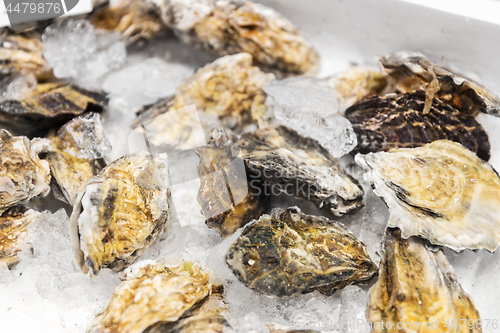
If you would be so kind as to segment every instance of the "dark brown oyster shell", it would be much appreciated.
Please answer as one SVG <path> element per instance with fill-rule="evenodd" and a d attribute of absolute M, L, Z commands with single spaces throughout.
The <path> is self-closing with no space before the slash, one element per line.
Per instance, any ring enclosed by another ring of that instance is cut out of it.
<path fill-rule="evenodd" d="M 243 134 L 238 142 L 241 156 L 252 173 L 271 185 L 280 192 L 286 194 L 313 201 L 320 208 L 324 207 L 334 214 L 339 216 L 361 207 L 362 203 L 363 190 L 346 172 L 339 163 L 314 139 L 302 137 L 296 132 L 284 126 L 271 126 Z"/>
<path fill-rule="evenodd" d="M 267 295 L 280 297 L 297 295 L 317 291 L 329 295 L 348 285 L 365 282 L 376 274 L 377 268 L 370 258 L 364 245 L 342 224 L 323 217 L 312 216 L 301 213 L 300 208 L 293 207 L 285 210 L 278 208 L 273 209 L 271 215 L 262 215 L 260 219 L 247 226 L 242 233 L 229 249 L 226 256 L 226 261 L 233 272 L 243 284 L 252 289 Z"/>
<path fill-rule="evenodd" d="M 427 93 L 421 90 L 401 94 L 391 94 L 384 96 L 375 96 L 361 100 L 346 110 L 345 116 L 352 124 L 358 139 L 358 144 L 355 151 L 365 154 L 370 152 L 387 151 L 396 148 L 416 148 L 437 140 L 450 140 L 461 144 L 475 153 L 484 160 L 490 160 L 490 145 L 487 133 L 474 117 L 461 112 L 450 105 L 436 98 L 432 99 L 432 104 L 429 113 L 423 113 Z"/>
<path fill-rule="evenodd" d="M 458 282 L 451 266 L 441 250 L 434 252 L 428 249 L 424 241 L 417 237 L 402 239 L 399 229 L 388 229 L 385 235 L 379 280 L 370 290 L 370 300 L 366 314 L 368 320 L 373 323 L 371 333 L 392 331 L 400 323 L 411 323 L 410 329 L 405 326 L 397 332 L 483 332 L 475 325 L 480 319 L 479 314 L 471 299 L 463 290 Z M 475 323 L 471 330 L 468 324 L 462 325 L 465 320 Z M 382 329 L 381 321 L 385 323 Z M 390 326 L 392 330 L 386 329 Z"/>

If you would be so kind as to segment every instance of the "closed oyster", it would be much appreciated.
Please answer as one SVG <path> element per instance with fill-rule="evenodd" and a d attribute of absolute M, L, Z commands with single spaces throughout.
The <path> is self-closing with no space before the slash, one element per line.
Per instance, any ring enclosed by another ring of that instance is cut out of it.
<path fill-rule="evenodd" d="M 158 263 L 150 263 L 141 269 L 137 275 L 131 275 L 116 288 L 107 307 L 88 328 L 87 333 L 139 333 L 144 332 L 150 327 L 158 323 L 162 324 L 175 322 L 186 315 L 208 297 L 210 292 L 210 285 L 207 273 L 201 272 L 196 266 L 186 265 L 172 268 L 163 266 Z"/>
<path fill-rule="evenodd" d="M 399 229 L 392 230 L 388 229 L 384 241 L 383 253 L 379 281 L 370 289 L 370 300 L 366 314 L 372 328 L 371 332 L 387 332 L 398 328 L 397 332 L 417 332 L 421 333 L 442 332 L 482 332 L 482 328 L 476 328 L 476 323 L 480 322 L 479 314 L 470 298 L 462 289 L 451 267 L 442 251 L 433 252 L 428 249 L 420 238 L 414 237 L 402 240 Z M 401 328 L 398 323 L 409 323 Z M 473 323 L 470 327 L 469 320 Z"/>
<path fill-rule="evenodd" d="M 103 169 L 100 173 L 89 180 L 85 189 L 79 195 L 76 200 L 71 217 L 71 236 L 76 258 L 83 272 L 97 275 L 102 267 L 106 267 L 118 271 L 134 262 L 170 224 L 170 193 L 167 167 L 164 162 L 165 154 L 153 156 L 143 152 L 123 157 L 113 162 Z"/>
<path fill-rule="evenodd" d="M 109 6 L 103 6 L 94 11 L 90 19 L 91 23 L 98 29 L 117 31 L 121 34 L 122 38 L 129 44 L 134 43 L 142 39 L 151 39 L 159 35 L 166 29 L 160 17 L 159 8 L 152 2 L 144 0 L 119 0 L 121 1 L 111 3 Z"/>
<path fill-rule="evenodd" d="M 0 75 L 5 76 L 17 75 L 19 74 L 24 76 L 32 74 L 39 80 L 44 80 L 53 78 L 53 74 L 51 68 L 43 57 L 42 52 L 43 45 L 40 36 L 33 33 L 27 34 L 13 33 L 5 29 L 0 36 Z"/>
<path fill-rule="evenodd" d="M 323 217 L 304 215 L 296 206 L 285 210 L 278 208 L 273 209 L 271 215 L 262 215 L 260 219 L 247 226 L 242 233 L 229 249 L 226 256 L 226 262 L 238 279 L 248 287 L 264 294 L 278 297 L 299 295 L 317 290 L 324 294 L 331 295 L 337 290 L 349 285 L 367 281 L 377 272 L 377 267 L 371 260 L 364 245 L 342 224 Z"/>
<path fill-rule="evenodd" d="M 363 153 L 386 151 L 396 148 L 413 148 L 422 146 L 433 141 L 446 139 L 457 142 L 474 152 L 481 158 L 487 161 L 490 157 L 490 145 L 487 134 L 481 125 L 471 116 L 463 113 L 434 97 L 428 114 L 423 112 L 426 99 L 425 91 L 419 90 L 399 95 L 389 94 L 383 97 L 377 96 L 361 100 L 346 110 L 346 116 L 352 124 L 358 138 L 358 144 L 356 151 Z"/>
<path fill-rule="evenodd" d="M 337 95 L 340 112 L 343 112 L 349 107 L 359 100 L 373 95 L 377 95 L 383 92 L 387 85 L 387 75 L 375 70 L 362 68 L 353 68 L 345 72 L 340 73 L 329 78 L 328 81 L 329 86 L 333 88 Z"/>
<path fill-rule="evenodd" d="M 0 213 L 2 213 L 8 208 L 21 201 L 28 200 L 37 196 L 46 196 L 50 190 L 50 170 L 48 162 L 40 159 L 39 155 L 50 151 L 50 141 L 46 139 L 36 138 L 30 141 L 29 139 L 23 136 L 13 136 L 6 130 L 0 128 Z"/>
<path fill-rule="evenodd" d="M 381 57 L 380 61 L 385 70 L 393 79 L 393 83 L 394 89 L 398 92 L 407 92 L 413 90 L 422 89 L 427 91 L 428 100 L 426 110 L 427 110 L 433 97 L 437 97 L 443 101 L 449 103 L 459 110 L 474 117 L 479 112 L 487 113 L 496 116 L 500 116 L 500 99 L 490 91 L 475 82 L 459 76 L 430 61 L 426 56 L 419 52 L 401 51 Z"/>
<path fill-rule="evenodd" d="M 25 135 L 31 137 L 39 135 L 45 135 L 49 129 L 62 125 L 74 117 L 89 111 L 101 112 L 107 101 L 106 97 L 102 94 L 98 92 L 92 92 L 70 84 L 62 83 L 45 83 L 36 85 L 30 95 L 18 100 L 5 100 L 0 102 L 0 126 L 10 131 L 15 135 Z"/>
<path fill-rule="evenodd" d="M 175 323 L 165 324 L 160 324 L 148 329 L 147 333 L 233 333 L 234 331 L 224 316 L 218 314 L 204 313 L 182 319 Z"/>
<path fill-rule="evenodd" d="M 389 208 L 391 218 L 387 226 L 401 228 L 402 237 L 419 236 L 427 239 L 433 244 L 446 246 L 456 251 L 460 251 L 466 248 L 473 249 L 484 248 L 493 252 L 500 244 L 500 177 L 488 163 L 481 160 L 473 153 L 459 144 L 445 140 L 439 140 L 419 148 L 394 150 L 388 153 L 384 152 L 356 155 L 355 161 L 365 172 L 364 179 L 373 184 L 376 194 L 383 198 Z"/>
<path fill-rule="evenodd" d="M 268 205 L 268 199 L 258 181 L 251 182 L 245 173 L 244 162 L 232 151 L 233 143 L 238 139 L 234 136 L 228 135 L 220 125 L 214 128 L 211 142 L 207 146 L 199 147 L 195 150 L 200 158 L 198 169 L 198 174 L 200 178 L 200 188 L 197 198 L 203 213 L 207 218 L 206 223 L 209 227 L 218 230 L 222 237 L 229 237 L 238 229 L 250 221 L 259 217 L 263 214 Z"/>
<path fill-rule="evenodd" d="M 186 0 L 163 0 L 161 7 L 163 20 L 183 41 L 196 47 L 218 56 L 234 54 L 241 52 L 248 52 L 254 57 L 255 61 L 267 67 L 295 74 L 315 74 L 318 67 L 319 57 L 317 52 L 290 22 L 274 10 L 265 6 L 248 1 L 228 1 L 204 0 L 200 1 Z"/>
<path fill-rule="evenodd" d="M 40 213 L 34 210 L 21 205 L 17 205 L 6 210 L 0 217 L 0 262 L 3 262 L 10 266 L 18 262 L 17 254 L 20 250 L 23 242 L 28 234 L 27 228 L 29 224 L 38 218 Z"/>
<path fill-rule="evenodd" d="M 55 136 L 51 137 L 52 151 L 47 154 L 47 158 L 50 164 L 51 174 L 57 183 L 65 201 L 74 206 L 77 195 L 85 189 L 87 181 L 93 176 L 99 173 L 106 165 L 102 157 L 111 151 L 111 147 L 109 141 L 105 138 L 102 126 L 100 122 L 98 114 L 90 113 L 71 120 L 60 129 Z"/>
<path fill-rule="evenodd" d="M 284 126 L 272 126 L 243 134 L 238 142 L 238 146 L 241 150 L 240 155 L 244 160 L 249 169 L 259 177 L 273 186 L 272 194 L 278 192 L 313 201 L 321 208 L 324 206 L 334 214 L 340 216 L 362 206 L 363 191 L 345 171 L 336 159 L 332 158 L 330 154 L 313 139 L 302 137 L 294 131 Z"/>

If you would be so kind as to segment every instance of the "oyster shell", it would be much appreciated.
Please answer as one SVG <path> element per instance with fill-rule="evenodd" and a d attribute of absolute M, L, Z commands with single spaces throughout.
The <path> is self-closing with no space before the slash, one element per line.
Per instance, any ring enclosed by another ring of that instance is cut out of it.
<path fill-rule="evenodd" d="M 103 169 L 100 173 L 89 180 L 84 191 L 80 193 L 76 200 L 71 217 L 71 236 L 76 258 L 83 272 L 97 275 L 102 267 L 106 267 L 117 271 L 133 263 L 170 224 L 170 193 L 167 168 L 164 162 L 165 154 L 153 156 L 143 152 L 123 157 L 116 160 Z"/>
<path fill-rule="evenodd" d="M 200 1 L 186 0 L 163 0 L 160 6 L 164 22 L 185 42 L 215 55 L 220 56 L 235 54 L 241 52 L 248 52 L 254 57 L 255 61 L 267 67 L 296 74 L 315 74 L 317 70 L 319 61 L 318 53 L 290 22 L 274 10 L 268 7 L 248 1 L 228 1 L 204 0 Z"/>
<path fill-rule="evenodd" d="M 34 33 L 25 34 L 17 33 L 13 33 L 5 28 L 0 34 L 0 76 L 6 76 L 19 75 L 26 76 L 32 74 L 40 81 L 53 78 L 53 74 L 51 68 L 43 57 L 42 52 L 43 45 L 40 36 Z"/>
<path fill-rule="evenodd" d="M 428 105 L 434 96 L 447 103 L 449 103 L 459 110 L 474 117 L 479 112 L 487 113 L 496 116 L 500 116 L 499 112 L 500 108 L 500 99 L 490 91 L 475 82 L 459 76 L 430 61 L 426 56 L 419 52 L 401 51 L 381 57 L 380 61 L 385 70 L 393 79 L 393 85 L 395 90 L 399 92 L 407 92 L 413 90 L 422 89 L 427 91 Z"/>
<path fill-rule="evenodd" d="M 108 6 L 103 6 L 95 10 L 90 19 L 91 23 L 98 29 L 111 30 L 120 32 L 121 36 L 128 44 L 132 44 L 142 39 L 151 39 L 159 35 L 165 30 L 165 26 L 161 20 L 159 8 L 152 2 L 143 0 L 122 0 L 114 2 Z"/>
<path fill-rule="evenodd" d="M 0 126 L 10 131 L 15 135 L 25 135 L 31 137 L 45 135 L 49 129 L 62 125 L 74 117 L 89 111 L 101 112 L 107 101 L 105 95 L 98 92 L 89 91 L 70 84 L 62 83 L 43 83 L 35 86 L 30 95 L 18 100 L 5 100 L 0 102 Z"/>
<path fill-rule="evenodd" d="M 473 249 L 484 248 L 493 252 L 500 244 L 500 177 L 488 163 L 481 160 L 473 153 L 459 144 L 451 141 L 439 140 L 419 148 L 394 150 L 388 153 L 384 152 L 356 155 L 355 161 L 365 172 L 364 179 L 373 184 L 376 194 L 383 198 L 389 208 L 391 218 L 387 226 L 401 228 L 402 237 L 419 236 L 427 239 L 433 244 L 446 246 L 456 251 L 460 251 L 466 248 Z"/>
<path fill-rule="evenodd" d="M 304 215 L 297 206 L 285 210 L 278 208 L 273 209 L 271 215 L 262 215 L 260 219 L 247 226 L 239 237 L 230 247 L 226 256 L 226 261 L 233 272 L 243 284 L 252 289 L 270 296 L 292 296 L 311 292 L 317 290 L 324 294 L 331 295 L 337 290 L 349 285 L 367 281 L 377 272 L 377 267 L 371 260 L 364 245 L 342 224 L 323 217 Z"/>
<path fill-rule="evenodd" d="M 6 130 L 0 128 L 0 213 L 2 213 L 8 208 L 21 201 L 28 200 L 37 196 L 46 196 L 50 190 L 50 170 L 48 162 L 40 159 L 39 155 L 46 152 L 50 151 L 50 141 L 46 139 L 36 138 L 30 141 L 29 139 L 23 136 L 13 136 Z"/>
<path fill-rule="evenodd" d="M 233 333 L 234 331 L 227 321 L 222 315 L 216 314 L 204 313 L 182 319 L 175 323 L 158 325 L 147 330 L 147 333 Z"/>
<path fill-rule="evenodd" d="M 21 245 L 26 238 L 28 233 L 27 229 L 28 225 L 39 217 L 40 213 L 27 207 L 21 205 L 17 205 L 6 210 L 0 217 L 0 263 L 3 262 L 10 266 L 18 262 L 17 253 L 21 250 Z"/>
<path fill-rule="evenodd" d="M 433 141 L 446 139 L 457 142 L 474 152 L 481 158 L 487 161 L 490 157 L 490 145 L 487 134 L 481 125 L 473 117 L 463 113 L 434 97 L 428 114 L 423 112 L 427 94 L 421 90 L 398 95 L 389 94 L 382 97 L 376 96 L 361 100 L 346 110 L 346 117 L 352 124 L 358 138 L 358 144 L 356 151 L 363 153 L 382 151 L 388 151 L 395 148 L 416 148 Z"/>
<path fill-rule="evenodd" d="M 401 332 L 482 332 L 482 329 L 475 328 L 480 319 L 479 314 L 470 298 L 462 289 L 451 267 L 442 251 L 433 252 L 427 249 L 423 241 L 417 237 L 402 240 L 399 229 L 387 230 L 384 242 L 383 253 L 379 281 L 370 289 L 370 300 L 366 314 L 368 319 L 372 324 L 372 333 L 390 331 L 389 326 L 395 329 L 399 323 L 410 323 L 412 328 L 404 327 L 396 331 Z M 473 321 L 473 329 L 462 321 Z M 384 329 L 379 323 L 385 322 Z"/>
<path fill-rule="evenodd" d="M 241 149 L 240 155 L 244 160 L 249 169 L 259 177 L 273 186 L 272 193 L 278 192 L 313 201 L 321 208 L 324 206 L 334 214 L 340 216 L 362 206 L 363 191 L 345 171 L 336 159 L 332 158 L 330 154 L 313 139 L 302 137 L 294 131 L 284 126 L 271 126 L 243 134 L 236 145 Z"/>
<path fill-rule="evenodd" d="M 55 136 L 51 137 L 52 151 L 47 154 L 47 159 L 50 164 L 51 174 L 57 183 L 65 201 L 74 206 L 77 195 L 85 189 L 87 181 L 93 176 L 97 174 L 104 168 L 106 164 L 102 157 L 111 151 L 111 147 L 104 135 L 103 129 L 98 114 L 90 113 L 71 120 L 60 129 Z"/>
<path fill-rule="evenodd" d="M 238 229 L 250 221 L 259 217 L 263 214 L 268 205 L 268 198 L 260 186 L 258 180 L 251 183 L 246 174 L 242 174 L 243 168 L 238 167 L 245 164 L 232 150 L 233 143 L 238 139 L 234 136 L 228 135 L 221 126 L 216 126 L 209 145 L 196 148 L 196 152 L 200 158 L 198 169 L 198 174 L 200 178 L 200 188 L 197 198 L 203 213 L 207 218 L 206 223 L 208 227 L 218 230 L 222 237 L 229 237 Z"/>
<path fill-rule="evenodd" d="M 371 69 L 361 68 L 353 68 L 351 69 L 328 78 L 328 83 L 335 91 L 338 99 L 339 109 L 341 113 L 360 99 L 375 95 L 381 94 L 388 84 L 386 74 Z"/>
<path fill-rule="evenodd" d="M 116 288 L 107 307 L 88 328 L 87 333 L 138 333 L 145 332 L 149 327 L 161 322 L 162 324 L 174 322 L 185 316 L 208 297 L 210 292 L 210 285 L 207 273 L 202 272 L 195 266 L 184 265 L 172 268 L 163 266 L 158 263 L 151 263 L 142 269 L 139 274 L 130 276 Z"/>

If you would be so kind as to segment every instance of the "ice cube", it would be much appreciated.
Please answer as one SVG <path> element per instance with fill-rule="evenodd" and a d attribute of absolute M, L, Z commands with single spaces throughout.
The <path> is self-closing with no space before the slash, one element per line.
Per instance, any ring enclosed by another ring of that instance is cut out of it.
<path fill-rule="evenodd" d="M 335 92 L 322 81 L 312 77 L 300 76 L 274 82 L 263 88 L 267 95 L 273 99 L 274 109 L 274 116 L 285 125 L 295 130 L 300 134 L 317 140 L 322 146 L 328 150 L 333 157 L 340 157 L 350 152 L 357 144 L 357 138 L 350 122 L 345 118 L 338 114 L 338 104 Z"/>
<path fill-rule="evenodd" d="M 367 308 L 369 293 L 357 286 L 351 286 L 344 287 L 340 293 L 341 301 L 339 325 L 340 331 L 344 333 L 370 333 L 370 328 L 367 321 L 365 313 Z"/>
<path fill-rule="evenodd" d="M 495 170 L 500 171 L 500 118 L 486 114 L 481 113 L 477 115 L 476 119 L 483 127 L 488 134 L 489 140 L 491 147 L 491 156 L 489 162 L 494 168 Z"/>
<path fill-rule="evenodd" d="M 126 58 L 126 53 L 125 42 L 121 40 L 119 32 L 110 32 L 95 29 L 89 21 L 85 20 L 58 20 L 53 24 L 46 28 L 42 36 L 43 44 L 43 55 L 49 64 L 53 69 L 54 75 L 59 78 L 73 78 L 85 81 L 90 81 L 99 78 L 111 70 L 118 68 L 123 64 Z"/>

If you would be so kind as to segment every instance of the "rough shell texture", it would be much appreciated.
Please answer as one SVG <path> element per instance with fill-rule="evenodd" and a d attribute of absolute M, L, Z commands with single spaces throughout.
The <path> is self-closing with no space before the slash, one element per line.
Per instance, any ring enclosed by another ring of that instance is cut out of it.
<path fill-rule="evenodd" d="M 50 151 L 50 141 L 46 139 L 36 138 L 30 141 L 28 138 L 21 136 L 13 136 L 6 130 L 0 128 L 0 213 L 4 212 L 6 209 L 20 201 L 27 200 L 40 195 L 44 196 L 48 194 L 50 190 L 50 170 L 48 162 L 40 159 L 39 155 L 46 152 Z"/>
<path fill-rule="evenodd" d="M 209 227 L 218 230 L 222 237 L 229 237 L 238 229 L 250 221 L 259 217 L 263 214 L 268 205 L 268 198 L 264 193 L 258 181 L 253 183 L 248 179 L 244 164 L 240 157 L 234 154 L 232 147 L 237 138 L 229 136 L 221 126 L 216 126 L 211 142 L 206 146 L 197 148 L 196 152 L 200 158 L 198 173 L 200 180 L 200 188 L 197 198 L 203 213 L 207 218 L 206 223 Z"/>
<path fill-rule="evenodd" d="M 92 92 L 70 84 L 62 83 L 46 83 L 36 85 L 30 95 L 18 100 L 5 100 L 0 102 L 0 127 L 4 128 L 10 131 L 15 135 L 25 135 L 31 137 L 46 134 L 47 130 L 62 125 L 74 117 L 89 111 L 101 112 L 106 104 L 107 100 L 104 94 L 97 92 Z"/>
<path fill-rule="evenodd" d="M 43 57 L 42 52 L 43 45 L 40 36 L 35 34 L 15 34 L 7 30 L 2 30 L 0 37 L 0 76 L 7 76 L 19 74 L 24 75 L 33 74 L 39 80 L 43 80 L 53 78 L 52 70 Z"/>
<path fill-rule="evenodd" d="M 117 31 L 121 33 L 123 39 L 129 44 L 135 43 L 139 40 L 144 39 L 148 40 L 160 35 L 164 32 L 165 26 L 161 20 L 159 8 L 152 2 L 144 0 L 121 0 L 108 6 L 103 6 L 94 11 L 90 20 L 95 27 L 100 29 Z"/>
<path fill-rule="evenodd" d="M 295 131 L 283 126 L 272 126 L 243 134 L 238 142 L 238 146 L 241 150 L 240 154 L 251 171 L 273 186 L 273 193 L 279 192 L 313 201 L 321 208 L 325 206 L 334 214 L 339 216 L 362 206 L 363 190 L 347 174 L 340 164 L 322 147 L 315 140 L 298 135 Z"/>
<path fill-rule="evenodd" d="M 149 273 L 147 266 L 141 274 L 125 281 L 116 288 L 106 309 L 97 317 L 95 321 L 88 329 L 89 333 L 142 333 L 149 327 L 157 323 L 168 323 L 175 322 L 184 316 L 207 298 L 210 292 L 210 286 L 207 273 L 201 272 L 195 265 L 186 270 L 186 265 L 174 268 L 164 267 L 160 269 L 157 263 Z"/>
<path fill-rule="evenodd" d="M 147 330 L 147 333 L 233 333 L 234 331 L 227 321 L 222 315 L 216 314 L 200 314 L 179 320 L 178 322 L 170 324 L 162 324 Z"/>
<path fill-rule="evenodd" d="M 238 279 L 248 287 L 264 294 L 278 297 L 299 295 L 317 290 L 328 295 L 348 285 L 367 281 L 376 273 L 377 267 L 371 260 L 364 245 L 342 224 L 323 217 L 304 215 L 296 206 L 285 210 L 278 208 L 274 208 L 271 215 L 262 215 L 260 219 L 247 226 L 239 237 L 230 247 L 226 256 L 226 261 Z"/>
<path fill-rule="evenodd" d="M 162 17 L 164 21 L 183 41 L 203 50 L 219 56 L 234 54 L 241 52 L 249 52 L 257 62 L 267 67 L 274 68 L 281 71 L 299 74 L 314 74 L 317 70 L 319 59 L 318 53 L 290 22 L 274 10 L 265 6 L 248 1 L 227 1 L 205 0 L 200 1 L 188 0 L 163 0 L 162 11 Z"/>
<path fill-rule="evenodd" d="M 123 157 L 113 162 L 102 170 L 98 175 L 91 178 L 83 192 L 77 197 L 71 217 L 71 235 L 77 261 L 84 273 L 89 273 L 96 276 L 103 267 L 119 270 L 133 263 L 166 228 L 170 222 L 170 193 L 167 167 L 164 162 L 166 155 L 158 155 L 154 156 L 141 152 L 136 154 Z"/>
<path fill-rule="evenodd" d="M 446 246 L 456 251 L 483 248 L 493 252 L 500 244 L 500 178 L 488 163 L 481 160 L 473 153 L 459 144 L 441 139 L 420 148 L 395 150 L 389 153 L 383 152 L 364 155 L 356 154 L 355 161 L 365 171 L 364 180 L 371 182 L 375 188 L 375 193 L 383 198 L 390 210 L 391 219 L 388 226 L 401 228 L 403 238 L 417 235 L 427 239 L 433 244 Z"/>
<path fill-rule="evenodd" d="M 328 79 L 329 86 L 333 88 L 337 95 L 339 106 L 339 111 L 342 112 L 359 100 L 363 98 L 382 93 L 387 85 L 387 75 L 374 70 L 362 68 L 353 68 L 349 70 L 333 76 Z"/>
<path fill-rule="evenodd" d="M 398 95 L 390 94 L 382 97 L 376 96 L 361 100 L 346 110 L 346 116 L 352 124 L 358 138 L 357 151 L 363 153 L 386 151 L 396 148 L 413 148 L 422 146 L 433 141 L 446 139 L 457 142 L 474 152 L 481 158 L 487 161 L 490 156 L 490 145 L 487 133 L 474 117 L 463 113 L 434 97 L 429 113 L 424 114 L 424 108 L 426 96 L 424 91 L 420 90 Z"/>
<path fill-rule="evenodd" d="M 392 83 L 396 91 L 401 92 L 407 92 L 413 90 L 422 89 L 428 91 L 428 97 L 437 97 L 442 100 L 453 105 L 454 107 L 467 114 L 474 116 L 479 112 L 487 113 L 495 116 L 499 116 L 500 104 L 500 99 L 494 94 L 478 84 L 465 78 L 459 76 L 443 68 L 439 65 L 432 62 L 420 52 L 400 51 L 384 56 L 379 60 L 386 71 L 393 79 Z"/>
<path fill-rule="evenodd" d="M 27 228 L 29 224 L 38 218 L 40 213 L 24 206 L 18 205 L 19 206 L 14 206 L 5 211 L 0 217 L 0 263 L 4 262 L 9 266 L 16 263 L 18 260 L 17 254 L 20 250 L 22 245 L 28 234 Z"/>
<path fill-rule="evenodd" d="M 398 323 L 411 323 L 412 328 L 401 329 L 397 332 L 418 332 L 422 333 L 441 332 L 483 332 L 474 325 L 480 320 L 479 314 L 470 298 L 462 289 L 451 267 L 442 251 L 431 252 L 420 238 L 412 237 L 406 240 L 401 238 L 399 229 L 387 230 L 384 242 L 383 253 L 379 281 L 371 288 L 369 306 L 366 313 L 368 321 L 379 324 L 373 326 L 372 333 L 390 331 L 382 329 L 380 323 L 385 322 L 384 328 L 391 322 L 393 328 L 397 327 Z M 468 323 L 463 324 L 465 320 L 473 322 L 470 329 Z"/>

